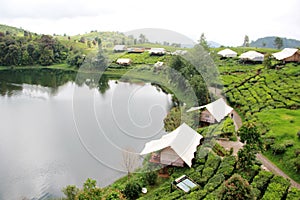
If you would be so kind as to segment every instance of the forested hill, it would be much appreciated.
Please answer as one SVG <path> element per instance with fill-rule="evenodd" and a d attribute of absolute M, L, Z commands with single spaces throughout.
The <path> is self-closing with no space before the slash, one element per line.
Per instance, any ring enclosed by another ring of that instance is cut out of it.
<path fill-rule="evenodd" d="M 251 47 L 266 48 L 276 48 L 275 42 L 276 36 L 269 36 L 271 37 L 266 37 L 257 39 L 256 41 L 252 41 L 250 44 Z M 299 48 L 300 46 L 300 41 L 295 39 L 280 38 L 282 39 L 283 46 L 281 47 L 284 48 Z"/>
<path fill-rule="evenodd" d="M 4 33 L 2 34 L 11 35 L 20 36 L 24 36 L 24 31 L 25 33 L 25 35 L 30 33 L 30 32 L 25 30 L 21 28 L 18 28 L 14 27 L 1 24 L 0 25 L 0 32 Z"/>

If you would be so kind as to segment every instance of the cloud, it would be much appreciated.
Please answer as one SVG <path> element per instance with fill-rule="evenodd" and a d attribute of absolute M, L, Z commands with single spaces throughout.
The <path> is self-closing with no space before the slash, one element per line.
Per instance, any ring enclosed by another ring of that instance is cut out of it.
<path fill-rule="evenodd" d="M 97 16 L 101 15 L 112 14 L 112 10 L 106 7 L 99 7 L 99 3 L 95 1 L 91 1 L 79 0 L 75 1 L 69 0 L 28 0 L 24 1 L 16 0 L 7 1 L 1 2 L 0 13 L 0 18 L 7 18 L 11 19 L 16 18 L 46 19 L 58 19 L 65 18 L 86 17 Z"/>

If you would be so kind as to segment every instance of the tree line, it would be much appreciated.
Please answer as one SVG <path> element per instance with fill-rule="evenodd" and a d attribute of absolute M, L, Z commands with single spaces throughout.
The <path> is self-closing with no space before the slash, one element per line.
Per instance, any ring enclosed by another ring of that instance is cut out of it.
<path fill-rule="evenodd" d="M 41 65 L 46 66 L 63 62 L 67 59 L 69 48 L 61 43 L 59 40 L 48 35 L 32 35 L 24 32 L 24 36 L 18 36 L 7 33 L 0 32 L 0 65 L 5 66 L 16 66 L 37 65 Z"/>

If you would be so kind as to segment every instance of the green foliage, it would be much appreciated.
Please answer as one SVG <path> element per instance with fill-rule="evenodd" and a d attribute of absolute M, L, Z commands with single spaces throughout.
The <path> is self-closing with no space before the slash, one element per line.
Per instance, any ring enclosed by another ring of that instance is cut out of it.
<path fill-rule="evenodd" d="M 265 193 L 263 196 L 262 200 L 271 200 L 269 199 L 276 200 L 280 200 L 287 194 L 289 186 L 290 186 L 290 182 L 282 177 L 278 176 L 274 176 L 271 180 L 270 184 L 269 184 Z"/>
<path fill-rule="evenodd" d="M 140 193 L 142 188 L 139 182 L 138 181 L 130 180 L 126 185 L 123 191 L 123 192 L 127 199 L 135 199 L 139 197 Z"/>
<path fill-rule="evenodd" d="M 286 150 L 286 145 L 285 144 L 281 144 L 275 143 L 277 144 L 273 144 L 271 147 L 272 150 L 274 155 L 283 154 Z"/>
<path fill-rule="evenodd" d="M 276 37 L 274 41 L 274 47 L 275 45 L 277 49 L 281 49 L 283 46 L 283 42 L 282 38 L 278 37 Z"/>
<path fill-rule="evenodd" d="M 296 188 L 291 188 L 288 193 L 286 200 L 299 200 L 300 198 L 300 190 Z"/>
<path fill-rule="evenodd" d="M 225 178 L 223 174 L 217 174 L 215 175 L 210 179 L 209 180 L 205 186 L 204 185 L 204 189 L 208 191 L 209 192 L 210 192 L 214 191 L 217 187 L 221 185 L 225 179 Z"/>
<path fill-rule="evenodd" d="M 96 200 L 101 199 L 102 195 L 102 189 L 96 186 L 96 180 L 95 180 L 88 178 L 84 184 L 83 183 L 83 188 L 79 190 L 75 187 L 73 186 L 67 186 L 65 191 L 64 192 L 65 195 L 69 195 L 68 198 L 74 198 L 74 194 L 76 193 L 75 200 Z"/>
<path fill-rule="evenodd" d="M 224 200 L 230 199 L 239 200 L 250 199 L 254 199 L 254 195 L 251 187 L 248 182 L 239 175 L 238 174 L 234 174 L 230 179 L 225 182 L 221 191 L 220 190 L 220 194 Z"/>
<path fill-rule="evenodd" d="M 258 198 L 261 198 L 267 188 L 268 185 L 270 181 L 274 175 L 273 173 L 267 171 L 261 170 L 258 175 L 255 176 L 251 184 L 251 185 L 254 189 L 255 196 Z"/>
<path fill-rule="evenodd" d="M 251 148 L 255 150 L 260 149 L 262 149 L 263 144 L 259 133 L 256 126 L 252 123 L 249 123 L 244 125 L 240 128 L 239 133 L 241 142 L 246 143 Z"/>
<path fill-rule="evenodd" d="M 251 147 L 249 144 L 245 144 L 243 148 L 238 151 L 238 157 L 237 168 L 242 171 L 246 171 L 250 170 L 253 165 L 256 158 L 255 156 L 255 152 Z"/>
<path fill-rule="evenodd" d="M 63 194 L 64 193 L 68 200 L 75 200 L 76 195 L 78 194 L 79 190 L 75 185 L 70 185 L 62 189 Z"/>
<path fill-rule="evenodd" d="M 272 69 L 273 68 L 272 63 L 272 55 L 268 53 L 268 55 L 267 53 L 264 57 L 263 66 L 268 69 Z"/>
<path fill-rule="evenodd" d="M 143 176 L 143 180 L 144 180 L 146 184 L 151 185 L 155 185 L 157 181 L 157 172 L 155 171 L 149 171 L 151 172 L 144 173 Z"/>
<path fill-rule="evenodd" d="M 295 168 L 297 172 L 300 172 L 300 157 L 298 157 L 294 159 L 293 163 Z"/>

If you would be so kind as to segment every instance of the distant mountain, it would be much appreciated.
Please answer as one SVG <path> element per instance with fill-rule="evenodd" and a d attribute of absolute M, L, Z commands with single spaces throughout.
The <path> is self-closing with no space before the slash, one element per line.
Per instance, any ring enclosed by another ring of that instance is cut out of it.
<path fill-rule="evenodd" d="M 219 48 L 221 45 L 222 47 L 222 45 L 216 42 L 212 41 L 208 41 L 208 45 L 213 48 Z"/>
<path fill-rule="evenodd" d="M 193 47 L 195 44 L 195 42 L 191 39 L 184 35 L 170 30 L 153 28 L 146 28 L 142 29 L 138 29 L 126 32 L 124 33 L 128 36 L 132 35 L 133 37 L 138 39 L 140 35 L 141 34 L 145 35 L 149 42 L 155 43 L 157 42 L 163 44 L 164 42 L 166 43 L 173 44 L 171 43 L 181 44 L 181 47 Z"/>
<path fill-rule="evenodd" d="M 271 37 L 266 37 L 257 39 L 256 41 L 252 41 L 250 44 L 251 47 L 259 47 L 272 48 L 276 48 L 275 45 L 274 41 L 276 37 L 277 36 L 269 36 Z M 283 48 L 295 48 L 300 47 L 300 41 L 298 40 L 292 39 L 282 38 L 283 42 Z"/>

